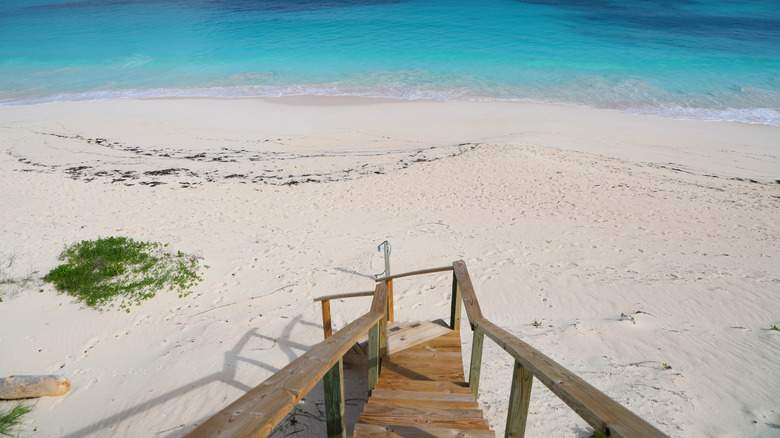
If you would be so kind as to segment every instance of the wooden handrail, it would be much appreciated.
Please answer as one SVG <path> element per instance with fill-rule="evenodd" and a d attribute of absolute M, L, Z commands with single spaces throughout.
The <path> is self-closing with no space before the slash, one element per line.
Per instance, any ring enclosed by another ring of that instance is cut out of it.
<path fill-rule="evenodd" d="M 376 282 L 382 282 L 399 278 L 418 275 L 440 272 L 450 271 L 454 270 L 452 266 L 446 266 L 442 267 L 434 268 L 408 272 L 389 276 L 376 278 Z"/>
<path fill-rule="evenodd" d="M 570 371 L 510 333 L 483 317 L 464 261 L 453 262 L 454 275 L 458 284 L 470 323 L 475 331 L 475 343 L 479 343 L 479 354 L 472 350 L 472 362 L 476 356 L 481 363 L 481 335 L 487 335 L 515 359 L 520 372 L 515 375 L 522 376 L 524 372 L 529 372 L 546 386 L 604 437 L 665 437 L 665 434 Z M 515 397 L 524 398 L 525 410 L 527 411 L 527 400 L 530 396 L 530 381 L 525 386 L 527 393 Z M 475 364 L 472 363 L 470 381 L 474 376 Z M 479 364 L 476 364 L 476 377 L 478 386 Z M 513 394 L 515 386 L 513 381 Z"/>
<path fill-rule="evenodd" d="M 259 385 L 207 420 L 186 436 L 190 438 L 209 437 L 266 437 L 274 428 L 329 370 L 339 363 L 345 353 L 364 335 L 385 317 L 387 294 L 387 286 L 380 282 L 376 288 L 370 310 L 329 338 L 321 342 Z"/>
<path fill-rule="evenodd" d="M 465 264 L 462 260 L 454 262 L 452 267 L 454 272 L 454 276 L 461 291 L 462 299 L 469 320 L 472 321 L 483 318 L 481 310 L 469 275 Z"/>
<path fill-rule="evenodd" d="M 313 299 L 313 301 L 318 302 L 332 300 L 337 299 L 341 299 L 359 297 L 373 296 L 376 291 L 371 291 L 355 292 L 339 294 L 330 295 L 318 297 Z"/>
<path fill-rule="evenodd" d="M 667 436 L 638 416 L 547 356 L 503 329 L 483 318 L 472 323 L 479 328 L 555 394 L 568 405 L 590 425 L 605 437 L 644 437 Z"/>

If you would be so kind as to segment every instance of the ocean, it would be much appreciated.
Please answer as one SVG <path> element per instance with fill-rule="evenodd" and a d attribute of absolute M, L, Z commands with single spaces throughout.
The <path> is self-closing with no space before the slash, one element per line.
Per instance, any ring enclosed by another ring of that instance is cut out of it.
<path fill-rule="evenodd" d="M 55 101 L 184 96 L 230 97 L 304 95 L 345 95 L 453 101 L 497 100 L 554 103 L 676 118 L 735 121 L 780 126 L 780 1 L 730 1 L 600 0 L 447 0 L 1 0 L 0 5 L 0 105 L 27 105 Z"/>

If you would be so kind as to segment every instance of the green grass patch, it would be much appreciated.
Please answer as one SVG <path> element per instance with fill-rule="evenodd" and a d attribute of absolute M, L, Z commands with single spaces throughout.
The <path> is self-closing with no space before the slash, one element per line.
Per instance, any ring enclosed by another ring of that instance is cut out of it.
<path fill-rule="evenodd" d="M 32 411 L 34 407 L 21 403 L 17 403 L 14 407 L 9 410 L 0 410 L 0 435 L 12 437 L 14 432 L 18 433 L 20 425 L 24 416 Z"/>
<path fill-rule="evenodd" d="M 198 273 L 198 261 L 196 257 L 181 252 L 171 253 L 166 250 L 167 244 L 156 242 L 141 242 L 125 237 L 108 237 L 90 241 L 83 241 L 67 247 L 58 259 L 67 262 L 56 267 L 45 276 L 44 280 L 53 284 L 61 292 L 67 293 L 88 306 L 98 309 L 117 306 L 122 310 L 128 311 L 132 304 L 138 305 L 141 301 L 154 297 L 157 292 L 165 288 L 178 292 L 180 297 L 189 295 L 188 289 L 202 281 L 202 277 Z"/>

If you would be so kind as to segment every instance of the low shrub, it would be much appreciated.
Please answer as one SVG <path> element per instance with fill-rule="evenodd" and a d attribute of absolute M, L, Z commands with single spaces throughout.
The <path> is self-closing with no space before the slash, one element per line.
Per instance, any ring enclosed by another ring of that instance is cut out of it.
<path fill-rule="evenodd" d="M 61 292 L 67 293 L 88 306 L 98 309 L 118 305 L 118 308 L 129 312 L 129 306 L 153 297 L 159 291 L 165 288 L 178 291 L 180 297 L 189 295 L 188 289 L 202 281 L 202 277 L 198 273 L 198 258 L 185 254 L 180 251 L 174 254 L 166 251 L 168 245 L 157 242 L 141 242 L 125 237 L 108 237 L 90 241 L 82 241 L 65 248 L 58 259 L 67 262 L 56 267 L 45 276 L 44 280 L 53 284 Z"/>

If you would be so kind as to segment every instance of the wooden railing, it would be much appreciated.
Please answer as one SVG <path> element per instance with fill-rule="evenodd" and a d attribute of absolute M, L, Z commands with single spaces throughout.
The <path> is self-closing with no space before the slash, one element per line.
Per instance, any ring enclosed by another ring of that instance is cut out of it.
<path fill-rule="evenodd" d="M 320 379 L 324 377 L 327 431 L 329 437 L 345 437 L 342 359 L 347 350 L 365 333 L 369 333 L 368 362 L 369 366 L 368 389 L 370 393 L 376 383 L 381 365 L 380 358 L 385 355 L 387 342 L 387 321 L 392 321 L 392 280 L 405 277 L 449 271 L 453 271 L 450 328 L 460 330 L 461 302 L 465 308 L 473 334 L 473 340 L 468 383 L 476 398 L 478 394 L 484 338 L 485 334 L 509 354 L 515 361 L 509 400 L 505 437 L 523 437 L 525 431 L 533 379 L 537 378 L 571 408 L 603 437 L 665 437 L 665 434 L 559 364 L 510 333 L 493 324 L 483 316 L 464 261 L 455 261 L 452 266 L 422 270 L 378 278 L 375 291 L 332 295 L 315 299 L 322 303 L 325 340 L 191 432 L 189 437 L 262 437 L 267 435 Z M 373 299 L 370 311 L 331 336 L 330 311 L 330 300 L 371 295 Z"/>
<path fill-rule="evenodd" d="M 196 428 L 186 436 L 191 437 L 266 437 L 273 429 L 322 378 L 326 397 L 326 422 L 329 436 L 346 436 L 346 428 L 344 423 L 343 356 L 359 339 L 368 332 L 368 390 L 372 390 L 378 379 L 380 355 L 380 344 L 386 344 L 387 285 L 378 283 L 374 292 L 371 307 L 368 312 L 320 343 Z"/>
<path fill-rule="evenodd" d="M 325 339 L 329 338 L 332 334 L 332 326 L 330 304 L 331 300 L 348 298 L 374 296 L 374 291 L 365 291 L 363 292 L 357 292 L 338 294 L 315 298 L 314 302 L 321 302 L 323 326 L 324 335 Z M 388 308 L 390 307 L 388 303 Z"/>
<path fill-rule="evenodd" d="M 453 294 L 453 301 L 459 301 L 457 295 L 461 295 L 467 315 L 473 331 L 473 339 L 469 378 L 469 384 L 476 397 L 478 391 L 484 335 L 492 339 L 511 356 L 515 359 L 515 364 L 510 393 L 505 436 L 520 437 L 524 435 L 533 379 L 534 376 L 575 411 L 579 416 L 604 437 L 665 437 L 665 434 L 559 364 L 510 333 L 493 324 L 483 316 L 464 261 L 453 262 L 454 274 L 457 292 Z"/>
<path fill-rule="evenodd" d="M 505 433 L 506 437 L 524 437 L 532 385 L 534 376 L 538 379 L 604 437 L 662 437 L 666 435 L 559 364 L 510 333 L 492 323 L 483 316 L 465 262 L 458 261 L 449 266 L 422 270 L 378 278 L 376 282 L 392 284 L 393 279 L 425 274 L 453 271 L 453 282 L 450 321 L 450 327 L 454 330 L 460 330 L 461 302 L 465 308 L 473 334 L 473 339 L 469 373 L 469 385 L 475 397 L 478 396 L 484 338 L 485 334 L 515 359 Z M 323 311 L 327 299 L 346 298 L 366 295 L 352 294 L 343 294 L 319 298 L 323 303 Z"/>

